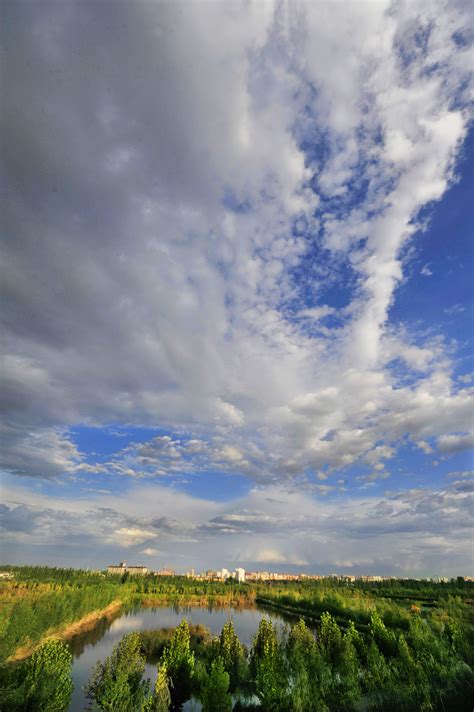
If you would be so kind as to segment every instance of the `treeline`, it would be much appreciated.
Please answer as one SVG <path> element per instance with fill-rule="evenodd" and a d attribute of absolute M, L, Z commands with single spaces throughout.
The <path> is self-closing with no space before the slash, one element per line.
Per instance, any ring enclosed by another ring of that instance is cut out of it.
<path fill-rule="evenodd" d="M 350 581 L 330 577 L 322 579 L 294 581 L 271 581 L 258 584 L 258 590 L 281 594 L 288 591 L 299 594 L 304 597 L 309 597 L 314 594 L 320 596 L 333 593 L 345 596 L 365 597 L 369 599 L 388 598 L 396 600 L 412 600 L 443 603 L 443 601 L 456 597 L 462 600 L 469 599 L 474 599 L 474 582 L 465 580 L 461 577 L 445 582 L 437 582 L 425 580 L 403 579 L 393 579 L 371 582 L 360 580 Z"/>
<path fill-rule="evenodd" d="M 426 617 L 449 614 L 464 620 L 469 627 L 473 624 L 473 607 L 468 605 L 474 598 L 474 583 L 465 581 L 460 595 L 460 583 L 454 579 L 449 585 L 431 582 L 403 581 L 373 582 L 361 582 L 351 583 L 329 579 L 295 582 L 276 582 L 260 585 L 257 591 L 257 602 L 285 610 L 290 613 L 316 619 L 325 611 L 330 612 L 340 624 L 347 625 L 350 620 L 354 621 L 360 630 L 366 630 L 373 612 L 377 612 L 388 627 L 407 631 L 414 612 Z M 420 584 L 417 589 L 413 584 Z"/>
<path fill-rule="evenodd" d="M 377 600 L 371 597 L 362 596 L 349 592 L 342 592 L 334 590 L 303 592 L 287 590 L 283 592 L 266 591 L 257 595 L 257 602 L 269 606 L 282 609 L 293 615 L 300 615 L 304 617 L 318 619 L 324 611 L 331 613 L 341 625 L 347 625 L 351 619 L 355 622 L 359 630 L 367 630 L 373 612 L 377 612 L 388 627 L 409 630 L 411 615 L 408 607 L 402 606 L 391 600 Z"/>
<path fill-rule="evenodd" d="M 128 605 L 173 602 L 194 604 L 198 603 L 243 605 L 256 599 L 264 604 L 276 606 L 292 615 L 316 619 L 325 611 L 329 612 L 342 627 L 347 627 L 349 620 L 354 621 L 359 631 L 367 632 L 372 612 L 377 612 L 387 627 L 405 631 L 409 629 L 413 606 L 422 616 L 439 617 L 447 613 L 464 622 L 471 636 L 473 607 L 464 605 L 464 601 L 474 598 L 474 585 L 459 578 L 447 583 L 395 580 L 383 582 L 362 582 L 350 583 L 331 579 L 243 584 L 232 581 L 222 582 L 200 581 L 183 577 L 157 577 L 152 574 L 146 576 L 110 575 L 103 572 L 45 567 L 26 567 L 4 566 L 2 570 L 12 572 L 14 579 L 0 582 L 0 659 L 5 659 L 14 654 L 17 648 L 34 646 L 52 629 L 58 629 L 118 600 Z"/>
<path fill-rule="evenodd" d="M 11 657 L 18 648 L 35 646 L 49 631 L 59 629 L 82 618 L 90 613 L 106 607 L 114 601 L 120 601 L 126 605 L 177 602 L 231 604 L 245 603 L 252 600 L 255 594 L 250 588 L 236 583 L 200 582 L 182 577 L 128 576 L 110 575 L 100 572 L 88 572 L 79 570 L 42 567 L 2 567 L 14 574 L 14 579 L 0 582 L 0 661 Z"/>
<path fill-rule="evenodd" d="M 324 612 L 316 634 L 301 620 L 286 631 L 278 631 L 270 621 L 262 619 L 249 652 L 240 642 L 231 621 L 226 623 L 219 637 L 212 639 L 208 631 L 199 626 L 191 628 L 185 620 L 175 629 L 131 633 L 123 637 L 106 660 L 98 663 L 92 671 L 86 690 L 91 709 L 118 712 L 178 712 L 186 700 L 193 697 L 202 703 L 202 712 L 240 712 L 254 710 L 262 712 L 354 712 L 363 708 L 369 712 L 412 712 L 416 710 L 436 712 L 471 712 L 474 691 L 474 675 L 470 664 L 472 652 L 461 628 L 452 620 L 446 620 L 442 631 L 435 631 L 419 617 L 413 618 L 407 631 L 396 633 L 388 629 L 376 612 L 371 615 L 367 636 L 361 635 L 352 623 L 343 632 L 331 614 Z M 64 712 L 68 709 L 72 688 L 70 677 L 71 659 L 66 647 L 57 640 L 45 644 L 23 665 L 3 672 L 0 699 L 1 708 L 16 712 L 41 709 L 46 712 Z M 156 683 L 153 688 L 144 676 L 146 659 L 159 657 Z"/>

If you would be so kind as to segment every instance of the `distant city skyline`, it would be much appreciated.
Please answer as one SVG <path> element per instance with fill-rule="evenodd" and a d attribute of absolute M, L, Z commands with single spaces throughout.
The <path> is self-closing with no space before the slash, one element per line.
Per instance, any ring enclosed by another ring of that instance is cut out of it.
<path fill-rule="evenodd" d="M 472 15 L 470 3 L 313 2 L 68 2 L 19 0 L 4 4 L 4 109 L 2 116 L 5 198 L 2 243 L 2 401 L 4 417 L 0 450 L 2 555 L 3 562 L 105 568 L 113 561 L 135 561 L 147 567 L 206 570 L 222 560 L 228 568 L 419 577 L 473 575 L 473 519 L 473 252 L 474 134 L 471 121 Z"/>

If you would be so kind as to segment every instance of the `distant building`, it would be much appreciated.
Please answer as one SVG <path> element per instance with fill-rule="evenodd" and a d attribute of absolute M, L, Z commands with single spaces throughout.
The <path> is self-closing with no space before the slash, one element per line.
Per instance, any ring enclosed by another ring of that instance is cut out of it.
<path fill-rule="evenodd" d="M 109 565 L 107 568 L 107 572 L 111 574 L 123 574 L 128 573 L 131 575 L 144 575 L 148 573 L 148 568 L 144 566 L 138 566 L 134 565 L 128 566 L 126 562 L 122 562 L 118 565 Z"/>
<path fill-rule="evenodd" d="M 168 577 L 176 575 L 175 570 L 171 568 L 166 568 L 165 566 L 162 570 L 154 572 L 155 577 L 156 576 L 168 576 Z"/>
<path fill-rule="evenodd" d="M 245 581 L 245 570 L 242 568 L 236 568 L 235 571 L 235 577 L 238 583 L 244 583 Z"/>

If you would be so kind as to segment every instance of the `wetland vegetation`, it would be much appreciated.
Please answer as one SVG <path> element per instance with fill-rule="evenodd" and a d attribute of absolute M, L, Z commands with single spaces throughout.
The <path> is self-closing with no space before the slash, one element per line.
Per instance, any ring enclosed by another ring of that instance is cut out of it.
<path fill-rule="evenodd" d="M 13 711 L 42 709 L 53 712 L 70 709 L 72 655 L 66 641 L 72 624 L 80 631 L 81 621 L 103 620 L 100 612 L 116 604 L 125 610 L 131 606 L 205 603 L 208 607 L 229 605 L 233 611 L 264 605 L 269 614 L 255 622 L 255 633 L 242 642 L 231 619 L 225 621 L 220 632 L 182 619 L 179 625 L 131 631 L 121 636 L 92 669 L 86 686 L 87 704 L 90 710 L 113 710 L 117 712 L 178 711 L 192 698 L 202 712 L 236 710 L 327 712 L 366 710 L 370 712 L 409 712 L 413 710 L 453 712 L 470 711 L 474 694 L 473 661 L 474 638 L 473 585 L 459 578 L 442 584 L 425 581 L 344 582 L 329 578 L 313 581 L 247 584 L 204 582 L 182 578 L 159 579 L 155 577 L 130 578 L 70 570 L 25 567 L 11 569 L 15 578 L 1 583 L 1 676 L 0 707 Z M 13 663 L 19 650 L 33 652 L 24 661 Z M 288 621 L 279 626 L 272 610 Z"/>

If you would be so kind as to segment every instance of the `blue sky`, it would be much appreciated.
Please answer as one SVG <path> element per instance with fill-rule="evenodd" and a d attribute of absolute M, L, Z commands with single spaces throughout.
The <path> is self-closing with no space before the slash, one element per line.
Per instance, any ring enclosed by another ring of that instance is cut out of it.
<path fill-rule="evenodd" d="M 4 561 L 99 567 L 124 559 L 156 568 L 172 564 L 180 571 L 241 564 L 250 569 L 414 575 L 472 575 L 473 335 L 472 267 L 474 134 L 470 126 L 471 29 L 468 2 L 431 3 L 206 3 L 118 2 L 111 9 L 104 3 L 18 2 L 6 8 L 7 107 L 3 119 L 7 206 L 3 240 L 3 349 L 2 524 Z"/>

